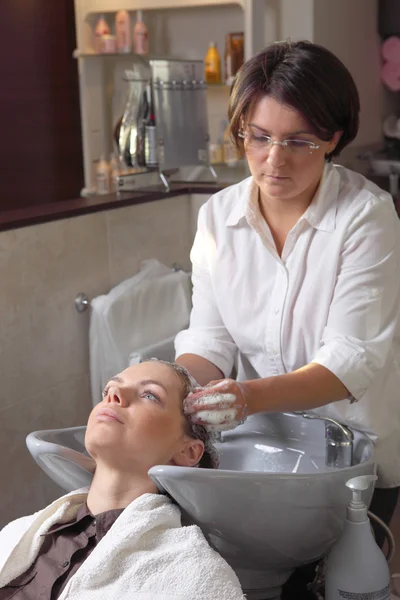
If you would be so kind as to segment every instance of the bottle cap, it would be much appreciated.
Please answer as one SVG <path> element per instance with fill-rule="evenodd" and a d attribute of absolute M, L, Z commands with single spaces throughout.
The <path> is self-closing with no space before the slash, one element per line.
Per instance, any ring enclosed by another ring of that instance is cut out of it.
<path fill-rule="evenodd" d="M 352 491 L 352 498 L 347 509 L 347 519 L 353 522 L 365 522 L 368 518 L 368 510 L 362 498 L 362 492 L 367 490 L 377 479 L 377 475 L 365 475 L 352 478 L 346 482 L 346 486 Z"/>
<path fill-rule="evenodd" d="M 216 42 L 211 41 L 210 43 L 209 41 L 209 47 L 217 48 L 216 47 Z"/>
<path fill-rule="evenodd" d="M 142 22 L 142 10 L 138 10 L 137 13 L 137 22 Z"/>

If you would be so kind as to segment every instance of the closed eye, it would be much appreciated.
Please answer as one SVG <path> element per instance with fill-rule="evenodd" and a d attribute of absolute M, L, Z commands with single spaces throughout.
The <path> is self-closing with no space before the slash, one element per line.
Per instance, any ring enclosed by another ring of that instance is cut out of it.
<path fill-rule="evenodd" d="M 271 141 L 271 137 L 266 135 L 258 135 L 252 132 L 251 132 L 249 136 L 252 141 L 257 142 L 263 143 L 267 143 Z"/>
<path fill-rule="evenodd" d="M 310 147 L 315 146 L 312 142 L 304 140 L 296 139 L 289 139 L 284 141 L 288 144 L 288 146 L 294 148 L 292 149 L 296 149 Z"/>

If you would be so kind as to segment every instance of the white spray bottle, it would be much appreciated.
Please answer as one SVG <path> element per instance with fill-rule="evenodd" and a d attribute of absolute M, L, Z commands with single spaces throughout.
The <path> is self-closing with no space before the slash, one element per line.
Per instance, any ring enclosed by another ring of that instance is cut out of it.
<path fill-rule="evenodd" d="M 362 492 L 368 489 L 377 478 L 374 474 L 351 478 L 345 485 L 352 490 L 352 499 L 347 509 L 347 515 L 342 535 L 328 557 L 325 576 L 325 600 L 342 600 L 346 599 L 359 600 L 365 599 L 384 600 L 390 600 L 390 573 L 386 558 L 376 543 L 371 530 L 367 507 L 362 500 Z"/>

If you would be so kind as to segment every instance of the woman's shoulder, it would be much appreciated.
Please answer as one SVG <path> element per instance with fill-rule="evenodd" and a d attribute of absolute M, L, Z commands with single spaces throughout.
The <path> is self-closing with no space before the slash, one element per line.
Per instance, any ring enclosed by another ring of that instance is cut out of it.
<path fill-rule="evenodd" d="M 343 231 L 347 231 L 346 235 L 378 236 L 389 245 L 399 239 L 400 229 L 400 223 L 392 196 L 361 174 L 339 166 L 334 166 L 339 178 L 339 190 L 336 209 L 336 225 Z"/>
<path fill-rule="evenodd" d="M 237 183 L 229 186 L 212 195 L 201 207 L 199 213 L 199 222 L 208 230 L 215 232 L 221 227 L 225 230 L 225 225 L 236 225 L 245 214 L 246 204 L 250 196 L 253 183 L 253 177 L 248 177 Z"/>
<path fill-rule="evenodd" d="M 240 213 L 243 211 L 252 189 L 253 179 L 251 176 L 235 184 L 229 186 L 212 195 L 201 208 L 202 212 L 210 216 L 228 219 L 233 214 Z"/>
<path fill-rule="evenodd" d="M 351 204 L 355 207 L 357 205 L 367 206 L 373 207 L 381 205 L 388 204 L 394 209 L 393 199 L 391 195 L 376 184 L 360 173 L 339 165 L 334 165 L 334 168 L 339 178 L 339 204 Z"/>

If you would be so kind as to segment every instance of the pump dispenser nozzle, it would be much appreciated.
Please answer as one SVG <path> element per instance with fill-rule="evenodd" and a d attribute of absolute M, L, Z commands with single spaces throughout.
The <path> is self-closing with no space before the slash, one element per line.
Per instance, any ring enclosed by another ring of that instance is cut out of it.
<path fill-rule="evenodd" d="M 354 522 L 365 522 L 368 518 L 368 510 L 362 498 L 362 492 L 367 490 L 377 479 L 377 475 L 365 475 L 352 478 L 346 482 L 346 486 L 352 491 L 352 498 L 347 508 L 347 520 Z"/>

